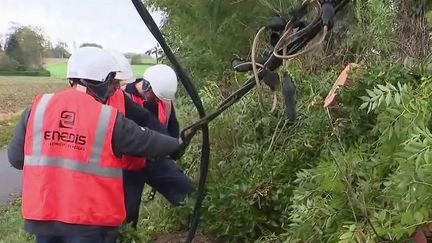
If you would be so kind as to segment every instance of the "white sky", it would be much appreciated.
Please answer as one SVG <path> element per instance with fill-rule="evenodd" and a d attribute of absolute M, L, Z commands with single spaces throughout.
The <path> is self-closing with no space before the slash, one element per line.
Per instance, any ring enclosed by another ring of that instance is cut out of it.
<path fill-rule="evenodd" d="M 46 36 L 54 43 L 61 41 L 67 42 L 72 52 L 74 48 L 74 41 L 76 47 L 85 42 L 90 42 L 100 44 L 105 48 L 114 49 L 123 52 L 137 52 L 142 53 L 156 45 L 156 41 L 151 34 L 139 16 L 130 0 L 0 0 L 0 33 L 2 40 L 14 22 L 23 25 L 29 25 L 41 27 Z M 156 23 L 160 23 L 162 17 L 162 13 L 152 13 Z"/>

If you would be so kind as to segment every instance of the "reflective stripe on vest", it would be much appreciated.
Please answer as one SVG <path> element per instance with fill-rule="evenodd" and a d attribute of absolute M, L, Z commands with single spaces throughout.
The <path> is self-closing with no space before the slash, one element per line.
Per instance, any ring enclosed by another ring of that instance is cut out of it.
<path fill-rule="evenodd" d="M 126 110 L 125 105 L 125 95 L 132 99 L 133 102 L 136 103 L 133 99 L 131 95 L 127 93 L 120 89 L 118 89 L 108 100 L 107 104 L 117 109 L 118 111 L 124 115 Z M 125 169 L 128 170 L 139 170 L 145 167 L 146 163 L 146 159 L 141 157 L 137 157 L 124 155 L 122 157 L 123 164 L 126 165 Z M 140 102 L 139 106 L 142 107 L 142 102 Z"/>
<path fill-rule="evenodd" d="M 45 156 L 41 156 L 42 144 L 43 119 L 48 103 L 54 94 L 44 94 L 36 108 L 33 127 L 33 150 L 31 155 L 25 155 L 25 165 L 40 166 L 51 166 L 64 168 L 70 170 L 77 171 L 89 174 L 94 175 L 112 178 L 122 178 L 122 170 L 119 168 L 113 168 L 101 167 L 101 156 L 107 130 L 111 113 L 111 107 L 103 105 L 100 113 L 95 135 L 88 163 L 85 161 L 80 161 L 56 157 Z"/>

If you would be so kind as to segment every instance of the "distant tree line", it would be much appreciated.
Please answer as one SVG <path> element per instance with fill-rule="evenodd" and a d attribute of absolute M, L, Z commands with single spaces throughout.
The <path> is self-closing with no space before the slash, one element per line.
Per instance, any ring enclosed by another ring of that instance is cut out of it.
<path fill-rule="evenodd" d="M 41 29 L 37 27 L 16 25 L 11 28 L 5 36 L 5 41 L 3 45 L 0 44 L 0 71 L 10 71 L 14 72 L 27 71 L 43 71 L 44 58 L 69 58 L 71 54 L 68 50 L 69 49 L 67 43 L 63 42 L 58 42 L 54 44 L 42 33 Z M 155 48 L 157 49 L 152 49 L 143 54 L 129 52 L 124 54 L 133 65 L 143 65 L 156 63 L 151 55 L 161 56 L 161 49 Z M 103 48 L 101 45 L 94 43 L 83 43 L 79 47 L 91 46 Z"/>
<path fill-rule="evenodd" d="M 155 63 L 155 62 L 151 56 L 153 50 L 155 49 L 151 49 L 143 54 L 139 54 L 131 52 L 123 53 L 127 59 L 129 59 L 131 64 L 134 65 L 142 65 L 151 64 Z M 80 45 L 80 47 L 84 47 L 88 46 L 95 47 L 103 48 L 104 47 L 100 45 L 95 43 L 84 43 Z"/>
<path fill-rule="evenodd" d="M 43 58 L 68 58 L 70 55 L 67 44 L 64 42 L 59 42 L 54 45 L 45 37 L 39 28 L 28 26 L 13 26 L 7 35 L 4 46 L 0 46 L 0 71 L 36 71 L 43 70 Z"/>

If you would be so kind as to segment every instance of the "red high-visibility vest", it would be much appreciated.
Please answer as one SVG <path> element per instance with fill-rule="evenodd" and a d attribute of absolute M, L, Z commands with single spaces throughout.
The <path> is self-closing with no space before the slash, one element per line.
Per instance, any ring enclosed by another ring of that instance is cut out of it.
<path fill-rule="evenodd" d="M 137 104 L 142 107 L 143 107 L 143 102 L 141 98 L 141 97 L 138 96 L 130 93 L 126 93 L 126 95 L 127 95 Z"/>
<path fill-rule="evenodd" d="M 125 218 L 125 212 L 122 175 L 123 164 L 114 154 L 112 148 L 112 137 L 117 111 L 109 106 L 103 105 L 86 93 L 71 88 L 57 93 L 40 95 L 35 98 L 26 128 L 24 151 L 23 185 L 22 194 L 22 209 L 23 217 L 28 220 L 47 221 L 57 221 L 72 224 L 99 226 L 120 226 Z"/>
<path fill-rule="evenodd" d="M 126 93 L 121 89 L 117 89 L 112 96 L 111 95 L 107 101 L 107 104 L 117 109 L 121 113 L 125 116 L 125 94 L 141 107 L 144 107 L 143 101 L 140 97 L 130 93 Z M 158 119 L 164 126 L 168 126 L 168 120 L 171 114 L 172 104 L 170 103 L 165 104 L 164 102 L 158 100 Z M 125 169 L 130 170 L 139 170 L 145 167 L 146 163 L 146 159 L 144 158 L 129 156 L 123 156 L 122 159 L 127 166 Z"/>
<path fill-rule="evenodd" d="M 166 127 L 168 127 L 168 123 L 171 113 L 172 107 L 172 103 L 170 102 L 165 102 L 161 100 L 158 99 L 158 120 Z"/>
<path fill-rule="evenodd" d="M 158 119 L 161 123 L 163 125 L 166 127 L 168 126 L 169 116 L 170 118 L 172 107 L 172 102 L 165 102 L 159 99 L 158 100 L 157 102 L 158 106 Z M 145 100 L 143 103 L 143 101 L 140 97 L 133 94 L 127 93 L 128 96 L 136 103 L 142 107 L 145 107 Z"/>
<path fill-rule="evenodd" d="M 109 105 L 117 109 L 121 114 L 125 115 L 125 100 L 124 93 L 121 89 L 117 89 L 112 96 L 109 97 L 107 101 L 107 105 Z M 146 159 L 141 157 L 128 156 L 124 155 L 123 157 L 122 155 L 122 161 L 127 165 L 126 170 L 139 170 L 145 167 L 146 163 Z M 142 101 L 141 103 L 141 108 L 142 106 Z M 127 136 L 126 133 L 125 136 Z"/>

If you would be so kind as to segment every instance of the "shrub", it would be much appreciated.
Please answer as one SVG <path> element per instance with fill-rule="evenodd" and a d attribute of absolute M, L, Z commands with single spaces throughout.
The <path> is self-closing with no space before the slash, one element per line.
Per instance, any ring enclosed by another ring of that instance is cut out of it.
<path fill-rule="evenodd" d="M 14 70 L 15 68 L 15 63 L 11 60 L 10 59 L 4 52 L 0 51 L 0 71 L 7 71 Z"/>

